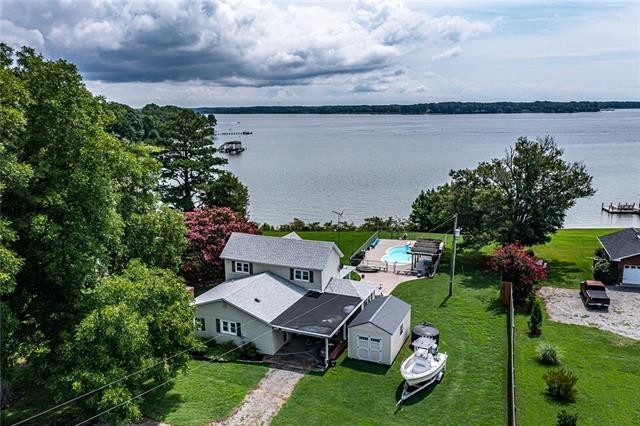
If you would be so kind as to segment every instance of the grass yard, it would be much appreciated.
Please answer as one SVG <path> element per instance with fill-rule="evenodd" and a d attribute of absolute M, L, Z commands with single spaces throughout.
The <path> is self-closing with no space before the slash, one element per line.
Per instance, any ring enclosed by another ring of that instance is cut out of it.
<path fill-rule="evenodd" d="M 549 279 L 543 284 L 555 287 L 578 288 L 581 281 L 592 278 L 591 272 L 592 260 L 595 251 L 600 245 L 596 237 L 614 232 L 618 229 L 568 229 L 558 231 L 548 244 L 533 247 L 535 254 L 549 263 Z"/>
<path fill-rule="evenodd" d="M 330 241 L 336 243 L 344 255 L 341 262 L 347 263 L 350 257 L 374 232 L 352 231 L 341 231 L 339 242 L 338 239 L 338 233 L 333 231 L 295 231 L 301 238 L 311 240 Z M 264 235 L 279 237 L 290 233 L 286 231 L 263 231 Z"/>
<path fill-rule="evenodd" d="M 399 372 L 399 364 L 411 353 L 406 345 L 390 368 L 348 359 L 343 355 L 336 367 L 321 375 L 311 375 L 302 379 L 291 397 L 274 420 L 273 425 L 303 424 L 307 425 L 341 424 L 403 424 L 466 424 L 503 425 L 506 420 L 506 319 L 502 309 L 494 304 L 497 297 L 496 277 L 483 273 L 467 272 L 458 275 L 453 297 L 448 299 L 448 274 L 441 273 L 433 280 L 416 280 L 402 284 L 395 290 L 395 295 L 412 304 L 412 324 L 427 320 L 434 322 L 441 329 L 441 350 L 449 352 L 448 370 L 442 383 L 413 397 L 397 411 L 395 404 L 401 392 L 403 380 Z M 466 271 L 478 270 L 479 259 L 463 262 Z M 443 270 L 447 271 L 447 265 L 443 263 Z"/>
<path fill-rule="evenodd" d="M 205 361 L 191 360 L 189 364 L 189 372 L 177 378 L 173 386 L 169 388 L 162 388 L 157 392 L 152 393 L 145 401 L 142 407 L 143 413 L 147 416 L 155 420 L 169 423 L 174 426 L 197 426 L 227 417 L 238 407 L 246 394 L 257 386 L 258 382 L 263 378 L 267 370 L 266 366 L 255 364 L 247 364 L 231 362 L 227 363 L 213 363 Z"/>
<path fill-rule="evenodd" d="M 558 412 L 564 409 L 571 413 L 578 413 L 578 425 L 640 425 L 640 404 L 637 399 L 640 388 L 640 341 L 636 341 L 593 328 L 552 322 L 547 319 L 542 326 L 542 336 L 533 339 L 527 335 L 527 317 L 519 314 L 516 319 L 516 337 L 515 348 L 517 420 L 519 425 L 553 425 Z M 576 403 L 562 404 L 549 399 L 544 393 L 546 386 L 542 377 L 546 370 L 550 368 L 539 364 L 535 358 L 535 349 L 539 341 L 550 342 L 558 347 L 564 355 L 562 365 L 578 375 Z"/>

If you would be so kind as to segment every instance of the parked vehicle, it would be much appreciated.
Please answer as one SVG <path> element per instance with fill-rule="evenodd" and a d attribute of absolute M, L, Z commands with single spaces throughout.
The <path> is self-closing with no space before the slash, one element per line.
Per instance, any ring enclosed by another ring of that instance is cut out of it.
<path fill-rule="evenodd" d="M 589 280 L 582 282 L 580 286 L 580 295 L 586 305 L 589 306 L 598 307 L 608 309 L 610 303 L 610 299 L 606 291 L 606 288 L 601 281 Z"/>
<path fill-rule="evenodd" d="M 414 353 L 408 358 L 404 360 L 400 367 L 401 373 L 405 381 L 402 394 L 397 404 L 398 405 L 410 397 L 434 383 L 442 380 L 446 367 L 446 363 L 448 358 L 447 353 L 438 353 L 438 345 L 434 339 L 427 337 L 421 337 L 411 343 L 414 349 Z"/>

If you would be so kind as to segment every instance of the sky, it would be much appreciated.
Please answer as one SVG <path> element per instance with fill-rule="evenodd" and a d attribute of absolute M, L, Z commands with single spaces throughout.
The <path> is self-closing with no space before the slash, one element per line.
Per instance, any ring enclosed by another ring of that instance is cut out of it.
<path fill-rule="evenodd" d="M 455 101 L 614 100 L 640 100 L 640 1 L 562 1 L 436 0 L 432 1 L 388 0 L 331 1 L 187 0 L 1 0 L 0 5 L 0 40 L 14 47 L 30 45 L 50 59 L 64 58 L 76 64 L 91 92 L 137 107 L 153 102 L 191 107 L 206 106 L 373 104 Z"/>

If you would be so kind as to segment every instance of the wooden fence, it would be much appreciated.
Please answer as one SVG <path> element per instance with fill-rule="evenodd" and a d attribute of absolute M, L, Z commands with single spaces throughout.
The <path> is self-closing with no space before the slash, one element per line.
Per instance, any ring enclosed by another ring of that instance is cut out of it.
<path fill-rule="evenodd" d="M 507 305 L 508 309 L 507 320 L 508 348 L 507 377 L 508 415 L 508 426 L 515 426 L 516 422 L 515 391 L 515 375 L 514 354 L 515 332 L 514 309 L 512 289 L 512 283 L 508 282 L 502 282 L 501 289 L 501 298 L 503 303 Z"/>

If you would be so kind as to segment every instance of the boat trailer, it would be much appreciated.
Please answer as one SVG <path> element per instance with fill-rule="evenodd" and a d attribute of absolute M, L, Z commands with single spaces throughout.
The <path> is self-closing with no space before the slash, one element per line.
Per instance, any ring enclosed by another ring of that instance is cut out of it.
<path fill-rule="evenodd" d="M 430 386 L 435 383 L 439 383 L 442 381 L 444 374 L 446 370 L 446 363 L 444 367 L 438 374 L 428 381 L 415 386 L 410 386 L 405 381 L 402 394 L 396 405 L 397 407 L 401 404 L 406 400 L 416 394 Z"/>

